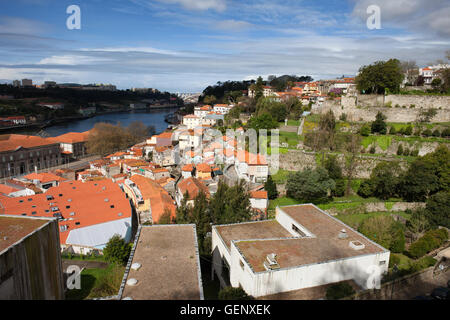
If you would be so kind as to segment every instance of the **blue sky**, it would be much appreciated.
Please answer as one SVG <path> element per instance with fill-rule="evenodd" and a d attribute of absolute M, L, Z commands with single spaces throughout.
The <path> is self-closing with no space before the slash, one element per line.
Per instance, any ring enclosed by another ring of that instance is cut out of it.
<path fill-rule="evenodd" d="M 247 0 L 47 0 L 17 0 L 0 2 L 0 82 L 6 82 L 14 79 L 31 78 L 38 84 L 47 81 L 89 83 L 113 83 L 120 88 L 151 87 L 174 92 L 195 92 L 219 81 L 249 79 L 261 76 L 288 74 L 310 75 L 317 79 L 356 74 L 360 66 L 393 57 L 403 60 L 415 60 L 420 67 L 445 56 L 444 52 L 450 48 L 450 1 L 445 0 Z M 81 30 L 66 29 L 67 7 L 75 4 L 81 7 Z M 381 30 L 369 30 L 366 25 L 368 5 L 378 5 L 381 10 Z"/>

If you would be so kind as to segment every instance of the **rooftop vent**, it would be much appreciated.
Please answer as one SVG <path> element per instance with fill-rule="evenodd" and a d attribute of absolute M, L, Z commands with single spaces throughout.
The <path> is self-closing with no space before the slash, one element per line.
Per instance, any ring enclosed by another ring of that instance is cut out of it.
<path fill-rule="evenodd" d="M 365 245 L 362 243 L 358 241 L 350 241 L 349 244 L 350 247 L 355 250 L 361 250 L 365 248 Z"/>
<path fill-rule="evenodd" d="M 132 269 L 135 270 L 139 270 L 137 269 L 141 268 L 141 264 L 139 263 L 133 263 L 131 266 Z"/>
<path fill-rule="evenodd" d="M 105 198 L 104 201 L 107 202 L 110 200 L 107 198 Z"/>
<path fill-rule="evenodd" d="M 120 212 L 119 214 L 118 212 L 118 216 L 122 216 L 124 214 Z"/>
<path fill-rule="evenodd" d="M 138 280 L 133 278 L 130 279 L 126 281 L 127 285 L 134 286 L 138 283 Z"/>
<path fill-rule="evenodd" d="M 280 267 L 277 261 L 277 255 L 274 253 L 270 253 L 272 254 L 268 254 L 265 261 L 264 262 L 264 266 L 266 269 L 267 270 L 275 270 L 280 268 Z"/>
<path fill-rule="evenodd" d="M 339 234 L 338 237 L 340 239 L 347 239 L 348 237 L 348 235 L 345 229 L 342 229 Z"/>

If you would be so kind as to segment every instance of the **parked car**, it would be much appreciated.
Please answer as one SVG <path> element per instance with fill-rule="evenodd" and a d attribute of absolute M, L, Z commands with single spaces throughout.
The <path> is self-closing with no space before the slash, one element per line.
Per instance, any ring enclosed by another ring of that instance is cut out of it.
<path fill-rule="evenodd" d="M 432 297 L 436 299 L 443 300 L 450 300 L 450 288 L 440 287 L 435 289 L 434 289 L 431 294 Z"/>

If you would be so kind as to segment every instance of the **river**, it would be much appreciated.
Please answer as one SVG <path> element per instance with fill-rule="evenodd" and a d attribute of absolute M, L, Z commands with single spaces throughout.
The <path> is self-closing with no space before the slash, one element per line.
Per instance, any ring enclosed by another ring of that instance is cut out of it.
<path fill-rule="evenodd" d="M 168 127 L 168 123 L 166 123 L 164 117 L 169 114 L 179 109 L 175 108 L 173 109 L 165 109 L 146 111 L 136 111 L 112 113 L 99 115 L 89 118 L 51 126 L 44 129 L 40 134 L 50 137 L 61 135 L 70 132 L 83 132 L 92 129 L 96 123 L 103 122 L 114 124 L 121 123 L 122 126 L 126 126 L 135 121 L 142 121 L 147 126 L 153 125 L 157 133 L 163 132 Z M 36 132 L 30 132 L 30 134 L 38 134 L 37 130 Z"/>

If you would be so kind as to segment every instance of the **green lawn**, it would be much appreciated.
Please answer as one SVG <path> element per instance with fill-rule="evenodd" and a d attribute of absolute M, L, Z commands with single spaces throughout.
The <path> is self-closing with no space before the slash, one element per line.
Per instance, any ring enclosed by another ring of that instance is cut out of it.
<path fill-rule="evenodd" d="M 296 132 L 288 132 L 280 131 L 279 136 L 279 140 L 280 144 L 283 143 L 288 143 L 290 148 L 296 148 L 298 144 L 300 139 Z"/>
<path fill-rule="evenodd" d="M 391 144 L 392 140 L 392 138 L 393 137 L 384 135 L 382 136 L 371 135 L 363 138 L 361 144 L 365 149 L 374 143 L 376 143 L 382 150 L 386 151 Z"/>
<path fill-rule="evenodd" d="M 365 220 L 371 217 L 382 216 L 389 216 L 393 213 L 389 212 L 373 212 L 371 213 L 347 214 L 339 214 L 335 217 L 337 218 L 346 224 L 355 229 L 358 229 L 359 225 Z M 409 219 L 411 215 L 404 212 L 395 212 L 395 214 L 397 214 L 405 218 L 405 219 Z"/>
<path fill-rule="evenodd" d="M 81 289 L 68 290 L 66 294 L 66 300 L 79 300 L 96 298 L 117 295 L 126 268 L 121 266 L 110 265 L 105 269 L 85 269 L 81 274 Z"/>
<path fill-rule="evenodd" d="M 287 197 L 282 197 L 272 200 L 269 201 L 269 210 L 276 210 L 274 209 L 278 206 L 283 206 L 299 204 L 300 202 L 294 199 Z"/>
<path fill-rule="evenodd" d="M 289 150 L 290 149 L 286 148 L 279 147 L 278 150 L 279 150 L 278 154 L 285 154 L 289 152 Z M 274 151 L 275 151 L 274 153 L 271 147 L 268 147 L 267 149 L 267 153 L 268 155 L 277 154 L 275 149 Z"/>
<path fill-rule="evenodd" d="M 279 169 L 277 173 L 274 175 L 272 175 L 272 177 L 273 181 L 277 184 L 283 184 L 287 182 L 288 177 L 290 173 L 295 173 L 290 171 L 282 169 Z"/>

